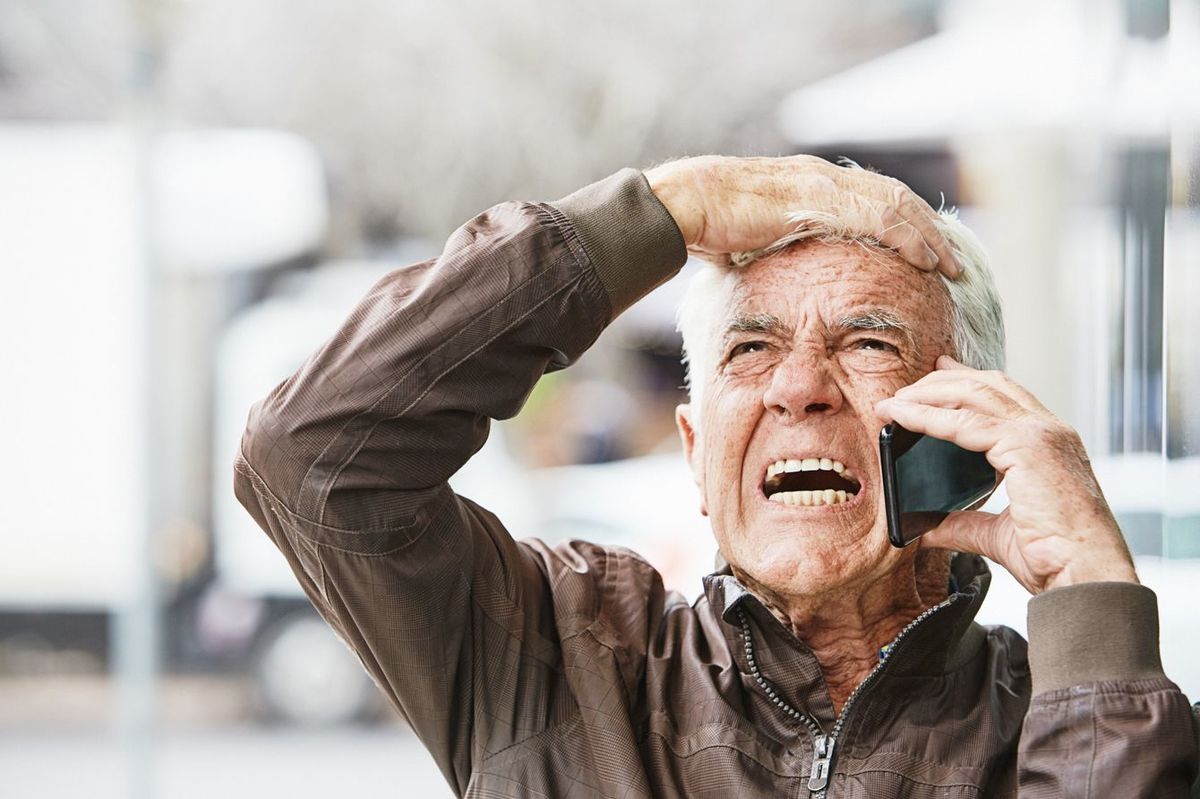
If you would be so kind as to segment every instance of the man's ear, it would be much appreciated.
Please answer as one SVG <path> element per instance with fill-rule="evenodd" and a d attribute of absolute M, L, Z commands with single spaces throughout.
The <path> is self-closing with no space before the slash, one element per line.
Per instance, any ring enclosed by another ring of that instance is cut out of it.
<path fill-rule="evenodd" d="M 707 516 L 707 512 L 704 495 L 703 464 L 703 456 L 702 447 L 697 446 L 697 438 L 696 431 L 692 416 L 692 407 L 686 403 L 675 406 L 675 420 L 680 436 L 685 456 L 691 469 L 694 481 L 701 492 L 700 509 L 701 514 Z"/>

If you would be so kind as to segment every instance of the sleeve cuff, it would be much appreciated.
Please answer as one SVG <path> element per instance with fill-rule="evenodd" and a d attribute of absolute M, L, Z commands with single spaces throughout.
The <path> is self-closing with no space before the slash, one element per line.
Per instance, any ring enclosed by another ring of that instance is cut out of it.
<path fill-rule="evenodd" d="M 576 230 L 610 298 L 614 318 L 656 287 L 677 273 L 686 261 L 687 253 L 681 234 L 673 218 L 651 190 L 643 174 L 635 169 L 627 168 L 551 204 L 563 214 Z"/>
<path fill-rule="evenodd" d="M 1134 583 L 1114 582 L 1094 582 L 1058 588 L 1034 597 L 1028 605 L 1029 655 L 1033 695 L 1081 684 L 1105 680 L 1137 680 L 1163 677 L 1159 648 L 1159 630 L 1156 595 L 1148 588 Z"/>

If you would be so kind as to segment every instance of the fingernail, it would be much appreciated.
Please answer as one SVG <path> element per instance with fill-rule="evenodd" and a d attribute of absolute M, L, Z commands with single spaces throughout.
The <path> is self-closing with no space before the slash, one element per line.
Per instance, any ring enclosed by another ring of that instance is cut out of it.
<path fill-rule="evenodd" d="M 937 268 L 939 261 L 937 254 L 930 248 L 926 245 L 925 252 L 927 268 L 931 271 Z"/>

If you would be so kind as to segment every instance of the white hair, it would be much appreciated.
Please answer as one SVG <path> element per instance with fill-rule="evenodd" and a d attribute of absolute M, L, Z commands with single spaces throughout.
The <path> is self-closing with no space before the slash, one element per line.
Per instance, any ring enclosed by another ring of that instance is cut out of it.
<path fill-rule="evenodd" d="M 724 318 L 730 290 L 740 271 L 750 264 L 800 241 L 857 242 L 871 248 L 881 248 L 878 240 L 854 234 L 845 221 L 834 214 L 819 212 L 800 212 L 789 215 L 789 220 L 797 225 L 796 230 L 761 250 L 731 254 L 725 265 L 706 265 L 691 278 L 677 312 L 676 325 L 683 339 L 683 358 L 687 372 L 687 385 L 691 401 L 699 405 L 701 391 L 709 370 L 715 367 L 716 325 Z M 953 210 L 939 212 L 936 226 L 949 243 L 963 272 L 956 280 L 939 274 L 948 291 L 952 309 L 951 321 L 955 359 L 975 369 L 1000 370 L 1005 367 L 1005 338 L 1001 303 L 984 249 L 975 234 L 960 221 Z"/>

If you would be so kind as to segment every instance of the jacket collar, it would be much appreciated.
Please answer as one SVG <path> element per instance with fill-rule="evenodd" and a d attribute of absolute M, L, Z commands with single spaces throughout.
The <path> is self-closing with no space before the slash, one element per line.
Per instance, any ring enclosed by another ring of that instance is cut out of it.
<path fill-rule="evenodd" d="M 775 617 L 762 601 L 733 575 L 727 565 L 704 578 L 704 594 L 709 605 L 722 619 L 721 629 L 732 652 L 744 673 L 748 671 L 741 618 L 743 614 L 749 621 L 756 660 L 762 673 L 784 697 L 819 717 L 834 716 L 820 667 L 811 650 Z M 904 636 L 904 644 L 888 657 L 887 672 L 894 675 L 929 676 L 943 674 L 956 668 L 974 653 L 983 642 L 987 632 L 973 622 L 990 586 L 991 573 L 982 557 L 960 552 L 954 556 L 951 566 L 951 593 L 946 602 Z"/>

